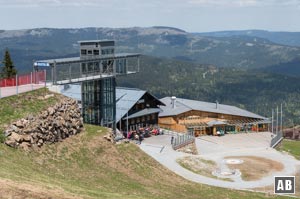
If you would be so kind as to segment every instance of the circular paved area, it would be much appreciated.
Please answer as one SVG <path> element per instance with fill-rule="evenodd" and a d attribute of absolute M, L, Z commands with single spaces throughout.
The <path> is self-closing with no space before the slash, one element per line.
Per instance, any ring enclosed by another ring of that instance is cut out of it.
<path fill-rule="evenodd" d="M 228 156 L 256 156 L 271 159 L 280 162 L 284 165 L 284 169 L 279 172 L 274 172 L 267 176 L 255 181 L 243 181 L 240 176 L 236 176 L 233 178 L 233 182 L 216 179 L 203 176 L 192 172 L 180 166 L 176 161 L 179 158 L 193 155 L 175 151 L 171 148 L 171 135 L 163 135 L 150 137 L 145 139 L 140 146 L 142 150 L 166 167 L 177 174 L 189 180 L 200 183 L 221 187 L 237 189 L 250 189 L 272 185 L 274 181 L 274 176 L 279 176 L 294 175 L 296 172 L 296 166 L 300 166 L 300 162 L 293 157 L 269 147 L 271 136 L 272 135 L 267 132 L 262 133 L 250 133 L 244 134 L 226 135 L 222 137 L 204 136 L 196 139 L 196 144 L 199 154 L 194 157 L 200 157 L 204 159 L 215 161 L 220 169 L 229 169 L 223 159 Z"/>

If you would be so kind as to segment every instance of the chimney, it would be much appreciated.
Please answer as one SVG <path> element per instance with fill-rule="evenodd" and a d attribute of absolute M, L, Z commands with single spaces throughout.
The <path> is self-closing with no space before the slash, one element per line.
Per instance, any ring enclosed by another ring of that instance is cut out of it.
<path fill-rule="evenodd" d="M 220 108 L 219 107 L 219 103 L 216 99 L 216 109 Z"/>
<path fill-rule="evenodd" d="M 176 97 L 174 96 L 172 96 L 171 99 L 172 108 L 174 109 L 175 107 Z"/>

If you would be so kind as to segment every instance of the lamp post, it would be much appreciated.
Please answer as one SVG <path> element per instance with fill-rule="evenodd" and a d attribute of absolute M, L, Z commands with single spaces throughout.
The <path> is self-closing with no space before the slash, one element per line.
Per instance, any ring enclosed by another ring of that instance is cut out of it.
<path fill-rule="evenodd" d="M 2 80 L 1 82 L 0 80 L 0 100 L 2 98 L 1 93 Z M 2 74 L 0 72 L 0 77 L 2 77 Z"/>
<path fill-rule="evenodd" d="M 127 135 L 128 133 L 128 115 L 129 109 L 128 111 L 129 107 L 127 102 L 127 111 L 126 122 L 127 128 L 126 126 L 127 130 Z"/>
<path fill-rule="evenodd" d="M 122 99 L 123 97 L 127 95 L 127 93 L 126 93 L 120 97 L 116 100 L 116 103 Z M 127 109 L 127 120 L 126 118 L 127 122 L 127 134 L 128 132 L 128 103 L 126 109 L 127 107 L 126 111 Z M 122 118 L 120 118 L 120 126 L 121 126 Z M 121 131 L 121 127 L 120 128 Z M 120 108 L 121 110 L 121 107 Z"/>

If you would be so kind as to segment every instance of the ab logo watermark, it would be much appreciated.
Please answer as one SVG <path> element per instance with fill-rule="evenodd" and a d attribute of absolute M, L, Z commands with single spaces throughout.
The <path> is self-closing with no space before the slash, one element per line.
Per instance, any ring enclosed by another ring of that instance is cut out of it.
<path fill-rule="evenodd" d="M 274 191 L 275 194 L 295 194 L 295 176 L 275 176 Z"/>

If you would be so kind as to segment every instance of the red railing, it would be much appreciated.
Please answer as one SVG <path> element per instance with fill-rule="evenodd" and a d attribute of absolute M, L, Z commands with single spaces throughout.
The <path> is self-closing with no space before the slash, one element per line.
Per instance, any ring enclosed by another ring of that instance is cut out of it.
<path fill-rule="evenodd" d="M 45 83 L 46 79 L 46 71 L 40 71 L 36 72 L 33 72 L 29 74 L 20 75 L 16 75 L 15 77 L 10 78 L 0 79 L 0 87 L 7 87 L 24 85 L 31 84 L 41 84 Z"/>

